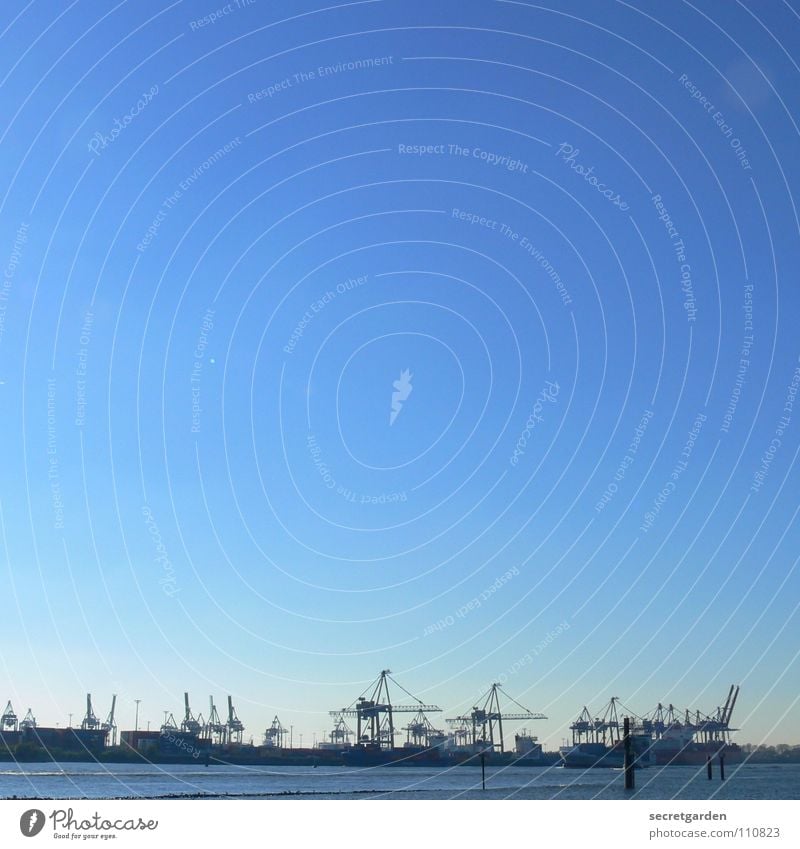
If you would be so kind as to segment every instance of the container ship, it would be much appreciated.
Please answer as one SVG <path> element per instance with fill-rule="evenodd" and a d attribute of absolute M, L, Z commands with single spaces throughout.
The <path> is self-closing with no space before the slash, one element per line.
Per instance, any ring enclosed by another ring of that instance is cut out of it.
<path fill-rule="evenodd" d="M 578 718 L 571 724 L 572 740 L 571 744 L 564 744 L 559 750 L 563 766 L 570 768 L 591 768 L 595 767 L 622 768 L 624 761 L 624 744 L 617 709 L 618 698 L 613 697 L 601 716 L 593 718 L 585 706 Z M 652 739 L 649 734 L 635 730 L 630 734 L 635 767 L 642 768 L 653 765 Z"/>
<path fill-rule="evenodd" d="M 722 758 L 729 763 L 739 763 L 743 756 L 739 746 L 731 742 L 730 736 L 736 729 L 730 728 L 730 721 L 740 688 L 731 684 L 725 704 L 717 708 L 711 716 L 687 710 L 680 715 L 671 704 L 666 708 L 660 703 L 650 715 L 641 717 L 634 714 L 629 717 L 635 766 L 704 765 L 710 759 Z M 564 767 L 622 767 L 623 759 L 622 727 L 618 713 L 619 698 L 613 697 L 600 716 L 594 718 L 586 707 L 571 725 L 572 743 L 563 745 L 559 750 Z"/>
<path fill-rule="evenodd" d="M 40 760 L 48 753 L 70 754 L 74 756 L 85 756 L 87 760 L 93 759 L 105 751 L 108 743 L 111 726 L 108 721 L 102 722 L 98 720 L 92 709 L 91 696 L 87 694 L 87 713 L 80 727 L 47 727 L 39 726 L 30 707 L 23 718 L 19 721 L 10 700 L 0 718 L 0 756 L 9 755 L 21 760 Z M 116 696 L 112 701 L 111 718 L 112 724 Z"/>
<path fill-rule="evenodd" d="M 652 737 L 656 765 L 703 765 L 710 758 L 724 758 L 727 763 L 740 763 L 743 757 L 742 749 L 731 740 L 731 734 L 737 730 L 729 725 L 739 693 L 739 686 L 731 685 L 725 704 L 717 708 L 713 715 L 703 715 L 698 711 L 686 710 L 680 715 L 671 704 L 665 709 L 660 703 L 651 716 L 642 721 L 643 730 Z"/>

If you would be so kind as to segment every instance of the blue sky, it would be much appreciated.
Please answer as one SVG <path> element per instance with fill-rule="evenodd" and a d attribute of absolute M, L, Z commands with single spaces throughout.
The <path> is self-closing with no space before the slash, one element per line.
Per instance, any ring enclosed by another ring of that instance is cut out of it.
<path fill-rule="evenodd" d="M 499 678 L 513 697 L 550 717 L 534 730 L 554 747 L 584 703 L 597 708 L 614 695 L 641 713 L 661 701 L 712 711 L 734 681 L 743 685 L 736 715 L 743 741 L 797 741 L 798 606 L 798 346 L 797 72 L 800 11 L 791 3 L 696 4 L 471 2 L 242 3 L 72 3 L 56 14 L 40 4 L 7 3 L 0 20 L 4 114 L 0 136 L 0 397 L 2 568 L 6 590 L 0 697 L 52 724 L 80 712 L 87 690 L 101 707 L 119 693 L 121 726 L 132 725 L 134 697 L 153 724 L 189 690 L 198 709 L 230 692 L 256 740 L 275 713 L 309 737 L 330 727 L 327 711 L 351 702 L 383 667 L 417 695 L 455 716 Z M 412 387 L 392 404 L 405 369 Z"/>

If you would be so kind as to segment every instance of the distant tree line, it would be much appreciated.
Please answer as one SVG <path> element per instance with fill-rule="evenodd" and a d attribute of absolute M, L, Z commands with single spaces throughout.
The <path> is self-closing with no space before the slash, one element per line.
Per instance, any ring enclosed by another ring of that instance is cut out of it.
<path fill-rule="evenodd" d="M 746 756 L 749 763 L 800 763 L 800 745 L 782 744 L 778 744 L 774 746 L 747 744 L 743 744 L 741 747 Z"/>

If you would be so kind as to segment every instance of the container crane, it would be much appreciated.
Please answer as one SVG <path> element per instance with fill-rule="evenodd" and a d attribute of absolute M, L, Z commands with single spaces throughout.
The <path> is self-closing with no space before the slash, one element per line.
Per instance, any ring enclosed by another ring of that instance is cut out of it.
<path fill-rule="evenodd" d="M 334 726 L 329 735 L 330 745 L 345 748 L 351 746 L 351 739 L 354 735 L 352 729 L 348 726 L 344 717 L 340 711 L 330 712 L 334 719 Z"/>
<path fill-rule="evenodd" d="M 227 739 L 227 726 L 221 720 L 213 700 L 213 696 L 209 696 L 209 700 L 210 708 L 208 721 L 206 725 L 206 731 L 205 736 L 211 739 L 212 743 L 219 745 L 224 745 Z"/>
<path fill-rule="evenodd" d="M 86 713 L 82 722 L 81 727 L 84 730 L 97 730 L 100 726 L 100 722 L 93 711 L 91 696 L 92 695 L 87 693 L 86 702 Z"/>
<path fill-rule="evenodd" d="M 284 748 L 284 741 L 287 731 L 282 725 L 277 715 L 274 718 L 270 727 L 265 730 L 263 744 L 272 748 Z"/>
<path fill-rule="evenodd" d="M 504 693 L 507 699 L 514 703 L 521 711 L 513 713 L 503 712 L 500 707 L 499 692 L 503 686 L 498 683 L 493 683 L 480 706 L 475 706 L 468 715 L 464 715 L 447 720 L 448 723 L 459 726 L 463 729 L 466 725 L 470 732 L 470 741 L 473 746 L 483 745 L 490 752 L 498 750 L 503 754 L 504 750 L 502 721 L 531 720 L 547 719 L 545 715 L 531 711 L 511 697 Z"/>
<path fill-rule="evenodd" d="M 11 702 L 9 700 L 5 709 L 5 710 L 0 718 L 0 731 L 10 730 L 11 731 L 18 731 L 18 718 L 13 709 Z"/>
<path fill-rule="evenodd" d="M 363 694 L 349 707 L 336 711 L 330 711 L 332 717 L 355 717 L 357 726 L 356 735 L 356 742 L 380 748 L 394 748 L 394 738 L 396 733 L 394 725 L 394 713 L 440 712 L 441 708 L 435 705 L 425 705 L 391 677 L 391 670 L 386 669 L 381 671 L 378 677 L 363 693 L 371 692 L 369 696 Z M 389 693 L 389 680 L 418 703 L 415 705 L 393 705 Z"/>
<path fill-rule="evenodd" d="M 655 740 L 667 739 L 674 741 L 681 737 L 686 748 L 694 739 L 701 744 L 730 744 L 730 733 L 736 730 L 730 726 L 731 718 L 739 693 L 739 685 L 731 685 L 728 692 L 724 705 L 718 706 L 713 714 L 705 715 L 699 710 L 686 709 L 682 712 L 678 711 L 671 702 L 666 709 L 661 702 L 650 714 L 642 718 L 637 717 L 636 732 L 650 735 Z M 598 739 L 603 730 L 617 730 L 616 717 L 604 716 L 603 720 L 595 720 Z M 584 723 L 585 728 L 589 728 L 588 724 Z"/>
<path fill-rule="evenodd" d="M 161 727 L 162 734 L 168 734 L 177 731 L 178 727 L 175 719 L 172 713 L 164 710 L 164 722 Z"/>
<path fill-rule="evenodd" d="M 23 719 L 19 725 L 20 730 L 29 729 L 34 729 L 37 727 L 37 723 L 30 707 L 28 709 Z"/>
<path fill-rule="evenodd" d="M 115 722 L 115 709 L 117 696 L 113 693 L 110 711 L 106 720 L 101 726 L 101 730 L 110 735 L 110 745 L 112 746 L 116 745 L 116 738 L 117 726 Z"/>
<path fill-rule="evenodd" d="M 410 722 L 404 729 L 407 733 L 406 746 L 430 748 L 432 745 L 432 738 L 440 738 L 444 737 L 444 731 L 435 728 L 423 710 L 420 709 Z"/>
<path fill-rule="evenodd" d="M 593 717 L 586 705 L 579 716 L 570 726 L 572 733 L 572 745 L 579 745 L 583 743 L 597 743 L 612 747 L 621 740 L 620 725 L 617 707 L 618 697 L 612 697 L 606 707 L 601 717 Z"/>
<path fill-rule="evenodd" d="M 725 708 L 723 711 L 722 722 L 726 727 L 726 731 L 730 723 L 730 720 L 739 694 L 740 686 L 738 685 L 731 685 L 731 686 Z"/>
<path fill-rule="evenodd" d="M 730 732 L 737 730 L 730 728 L 730 720 L 739 692 L 739 685 L 731 685 L 724 706 L 717 707 L 716 712 L 710 716 L 702 715 L 699 710 L 695 712 L 695 733 L 700 741 L 706 743 L 730 743 Z"/>
<path fill-rule="evenodd" d="M 244 725 L 239 719 L 233 706 L 232 697 L 228 694 L 228 715 L 227 728 L 228 742 L 232 743 L 241 744 Z"/>
<path fill-rule="evenodd" d="M 189 696 L 188 692 L 184 692 L 185 709 L 184 718 L 181 724 L 181 732 L 192 734 L 199 736 L 202 730 L 202 723 L 194 717 L 190 709 Z"/>

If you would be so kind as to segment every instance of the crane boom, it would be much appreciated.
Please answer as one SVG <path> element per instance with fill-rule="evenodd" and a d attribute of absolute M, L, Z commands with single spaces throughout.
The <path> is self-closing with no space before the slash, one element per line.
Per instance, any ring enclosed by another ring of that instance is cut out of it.
<path fill-rule="evenodd" d="M 503 713 L 502 716 L 504 719 L 517 720 L 531 719 L 542 720 L 547 718 L 544 714 L 540 713 L 528 712 L 530 713 L 519 713 L 513 714 Z"/>
<path fill-rule="evenodd" d="M 394 712 L 411 712 L 415 713 L 421 710 L 427 712 L 441 712 L 442 708 L 435 705 L 426 705 L 422 704 L 413 706 L 409 705 L 393 705 L 387 703 L 383 704 L 375 704 L 369 708 L 346 708 L 335 711 L 329 711 L 329 715 L 334 716 L 341 716 L 339 715 L 354 717 L 364 713 L 367 710 L 384 710 L 389 708 Z"/>
<path fill-rule="evenodd" d="M 736 685 L 735 691 L 733 691 L 733 695 L 730 706 L 724 719 L 724 722 L 727 726 L 729 723 L 739 694 L 740 686 Z"/>
<path fill-rule="evenodd" d="M 728 710 L 734 690 L 734 685 L 731 685 L 724 705 L 720 713 L 720 720 L 724 723 L 728 714 Z"/>
<path fill-rule="evenodd" d="M 110 711 L 105 721 L 101 726 L 102 730 L 110 734 L 110 745 L 116 745 L 116 735 L 117 727 L 115 721 L 116 694 L 112 694 L 112 701 Z"/>

